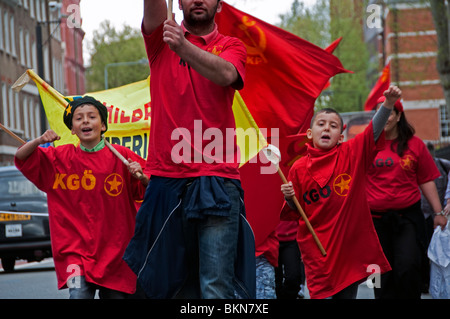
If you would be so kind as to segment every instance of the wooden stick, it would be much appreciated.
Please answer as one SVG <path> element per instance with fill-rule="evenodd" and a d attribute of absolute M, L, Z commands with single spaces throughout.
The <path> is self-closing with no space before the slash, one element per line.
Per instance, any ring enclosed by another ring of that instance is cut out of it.
<path fill-rule="evenodd" d="M 167 21 L 168 20 L 173 20 L 173 0 L 167 0 L 168 2 Z"/>
<path fill-rule="evenodd" d="M 315 242 L 321 252 L 323 256 L 326 256 L 327 254 L 309 221 L 300 204 L 295 196 L 294 195 L 293 200 L 295 205 L 302 218 L 306 224 L 306 225 L 308 229 L 312 235 Z M 288 182 L 284 174 L 281 170 L 282 169 L 278 168 L 278 173 L 280 176 L 283 182 L 283 184 L 287 184 Z"/>
<path fill-rule="evenodd" d="M 2 124 L 0 122 L 0 128 L 3 130 L 12 137 L 23 145 L 24 144 L 27 142 L 25 141 L 8 129 Z"/>
<path fill-rule="evenodd" d="M 105 139 L 104 138 L 105 145 L 111 150 L 113 154 L 119 158 L 127 167 L 130 165 L 129 161 L 121 154 Z M 137 171 L 136 176 L 139 180 L 142 175 L 140 172 L 139 172 L 138 173 Z"/>

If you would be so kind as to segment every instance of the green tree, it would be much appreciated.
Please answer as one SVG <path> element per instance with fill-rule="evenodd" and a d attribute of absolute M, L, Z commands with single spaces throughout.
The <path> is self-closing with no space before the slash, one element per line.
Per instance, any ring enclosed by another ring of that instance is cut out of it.
<path fill-rule="evenodd" d="M 87 73 L 87 91 L 91 92 L 105 89 L 105 67 L 109 64 L 114 63 L 147 61 L 144 43 L 140 31 L 132 28 L 128 25 L 124 25 L 123 30 L 117 31 L 108 20 L 101 23 L 99 30 L 94 31 L 93 40 L 90 49 L 90 66 Z M 116 87 L 142 80 L 148 77 L 150 71 L 147 64 L 137 63 L 133 65 L 108 66 L 108 88 Z"/>
<path fill-rule="evenodd" d="M 316 102 L 316 108 L 332 107 L 340 112 L 361 111 L 364 103 L 370 91 L 368 84 L 367 73 L 370 67 L 369 62 L 369 53 L 363 39 L 362 17 L 366 16 L 362 11 L 362 7 L 355 6 L 356 2 L 352 0 L 317 0 L 314 6 L 306 7 L 302 1 L 294 0 L 289 13 L 280 16 L 281 20 L 280 27 L 295 34 L 300 37 L 323 48 L 327 47 L 333 41 L 341 37 L 343 38 L 340 44 L 334 53 L 341 61 L 345 68 L 354 72 L 353 74 L 338 74 L 331 81 L 331 85 Z"/>

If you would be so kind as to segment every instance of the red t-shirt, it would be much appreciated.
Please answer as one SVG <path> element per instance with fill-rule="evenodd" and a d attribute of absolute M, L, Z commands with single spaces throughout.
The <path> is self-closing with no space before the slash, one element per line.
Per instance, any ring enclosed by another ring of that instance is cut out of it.
<path fill-rule="evenodd" d="M 422 140 L 414 136 L 408 142 L 408 150 L 405 151 L 402 158 L 395 152 L 391 150 L 391 145 L 393 141 L 387 140 L 384 149 L 378 153 L 368 172 L 367 183 L 367 197 L 371 210 L 378 212 L 383 212 L 389 210 L 398 210 L 406 208 L 421 200 L 421 194 L 419 189 L 419 185 L 433 180 L 439 177 L 440 173 L 431 155 Z"/>
<path fill-rule="evenodd" d="M 22 173 L 41 190 L 47 193 L 52 249 L 59 289 L 66 288 L 66 282 L 71 275 L 84 275 L 87 281 L 107 288 L 134 294 L 136 286 L 136 276 L 122 259 L 125 250 L 134 233 L 136 211 L 135 200 L 142 200 L 146 189 L 137 179 L 133 178 L 124 164 L 106 147 L 96 152 L 86 152 L 73 145 L 63 145 L 58 147 L 38 148 L 25 161 L 15 159 L 15 164 Z M 125 147 L 113 145 L 125 158 L 130 158 L 144 166 L 144 160 Z"/>
<path fill-rule="evenodd" d="M 205 78 L 194 70 L 163 42 L 163 25 L 149 35 L 143 34 L 151 70 L 151 123 L 149 149 L 149 158 L 147 162 L 148 171 L 153 175 L 168 177 L 179 178 L 202 176 L 219 176 L 231 178 L 239 178 L 238 166 L 240 158 L 235 136 L 235 123 L 232 107 L 235 89 L 230 86 L 222 87 Z M 246 52 L 244 44 L 238 39 L 221 35 L 218 31 L 216 26 L 212 33 L 201 37 L 185 32 L 186 39 L 200 48 L 219 56 L 234 65 L 243 81 L 245 72 Z"/>
<path fill-rule="evenodd" d="M 295 162 L 290 171 L 288 180 L 293 182 L 296 195 L 319 239 L 327 252 L 327 256 L 323 256 L 314 241 L 303 220 L 299 219 L 298 240 L 305 268 L 306 277 L 311 298 L 326 298 L 333 295 L 352 284 L 368 277 L 371 273 L 367 266 L 374 264 L 379 266 L 382 273 L 391 269 L 384 255 L 372 222 L 365 189 L 366 173 L 378 150 L 383 145 L 384 133 L 376 145 L 374 140 L 372 122 L 366 130 L 349 141 L 341 144 L 327 152 L 322 152 L 309 146 L 307 155 Z M 282 212 L 282 219 L 299 218 L 299 214 L 285 205 Z"/>

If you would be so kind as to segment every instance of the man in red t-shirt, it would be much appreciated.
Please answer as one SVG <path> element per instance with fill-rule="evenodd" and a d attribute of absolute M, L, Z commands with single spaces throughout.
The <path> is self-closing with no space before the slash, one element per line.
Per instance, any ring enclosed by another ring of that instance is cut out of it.
<path fill-rule="evenodd" d="M 145 0 L 142 30 L 151 71 L 152 114 L 148 159 L 146 169 L 152 176 L 143 205 L 138 213 L 136 233 L 124 258 L 139 275 L 145 265 L 137 266 L 135 260 L 143 246 L 136 243 L 144 231 L 141 226 L 149 216 L 156 214 L 155 209 L 161 210 L 167 203 L 167 191 L 159 196 L 161 185 L 177 182 L 186 182 L 183 193 L 172 196 L 182 196 L 181 205 L 173 208 L 174 216 L 181 210 L 180 221 L 183 225 L 188 254 L 191 277 L 195 277 L 201 295 L 181 293 L 181 297 L 234 298 L 233 282 L 235 275 L 234 267 L 237 254 L 239 222 L 242 205 L 239 180 L 239 153 L 234 132 L 236 128 L 232 108 L 235 90 L 243 88 L 246 59 L 246 48 L 240 40 L 220 34 L 214 19 L 216 12 L 220 12 L 222 5 L 221 0 L 179 0 L 179 6 L 185 18 L 180 26 L 172 19 L 166 20 L 167 9 L 165 0 Z M 193 197 L 186 198 L 198 184 L 202 186 L 200 199 L 192 204 L 188 211 L 184 205 Z M 151 287 L 144 287 L 148 296 L 153 291 Z M 161 201 L 152 207 L 151 201 Z M 223 194 L 226 202 L 219 202 Z M 168 251 L 174 245 L 167 243 Z"/>

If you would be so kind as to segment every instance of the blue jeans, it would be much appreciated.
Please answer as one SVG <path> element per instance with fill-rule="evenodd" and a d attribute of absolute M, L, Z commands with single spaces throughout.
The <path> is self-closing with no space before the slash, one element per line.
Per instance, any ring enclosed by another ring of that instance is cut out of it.
<path fill-rule="evenodd" d="M 93 284 L 86 281 L 84 276 L 79 276 L 72 279 L 74 288 L 69 288 L 69 299 L 94 299 L 96 291 L 99 290 L 99 299 L 125 299 L 128 294 L 118 291 L 110 289 Z"/>
<path fill-rule="evenodd" d="M 239 191 L 233 183 L 225 180 L 224 185 L 231 202 L 231 208 L 228 216 L 205 215 L 202 219 L 186 218 L 186 214 L 183 213 L 183 225 L 185 240 L 187 247 L 187 253 L 189 260 L 189 279 L 177 298 L 234 299 L 234 282 L 235 274 L 234 272 L 237 253 L 237 248 L 239 225 L 239 218 L 241 202 Z M 182 201 L 185 202 L 184 196 Z"/>

